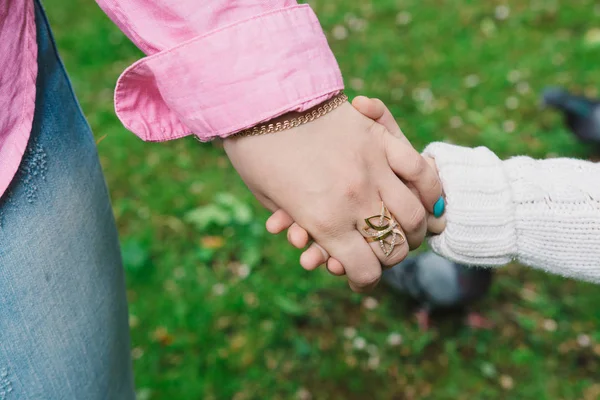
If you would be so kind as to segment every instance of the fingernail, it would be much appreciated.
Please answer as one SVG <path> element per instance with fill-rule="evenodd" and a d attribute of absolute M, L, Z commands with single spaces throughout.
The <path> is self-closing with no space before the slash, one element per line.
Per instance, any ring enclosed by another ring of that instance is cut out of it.
<path fill-rule="evenodd" d="M 433 213 L 434 217 L 438 218 L 442 216 L 444 214 L 445 208 L 445 201 L 443 197 L 440 197 L 435 204 L 433 208 Z"/>

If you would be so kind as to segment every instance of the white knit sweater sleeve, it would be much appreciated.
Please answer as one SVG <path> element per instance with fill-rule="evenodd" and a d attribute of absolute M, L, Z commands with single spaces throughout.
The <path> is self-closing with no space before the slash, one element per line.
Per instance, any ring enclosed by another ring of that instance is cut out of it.
<path fill-rule="evenodd" d="M 572 159 L 559 159 L 537 160 L 527 157 L 517 157 L 503 161 L 487 148 L 466 148 L 443 143 L 432 143 L 423 152 L 435 159 L 446 197 L 446 210 L 447 226 L 443 234 L 429 238 L 429 243 L 433 250 L 445 257 L 464 264 L 484 266 L 500 266 L 515 260 L 529 266 L 565 276 L 600 283 L 600 164 Z"/>

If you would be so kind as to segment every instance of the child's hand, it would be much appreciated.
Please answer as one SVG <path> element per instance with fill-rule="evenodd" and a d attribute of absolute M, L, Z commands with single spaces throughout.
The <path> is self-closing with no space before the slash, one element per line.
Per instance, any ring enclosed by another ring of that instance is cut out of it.
<path fill-rule="evenodd" d="M 367 117 L 374 120 L 384 126 L 389 132 L 398 137 L 408 141 L 390 112 L 382 101 L 378 99 L 370 99 L 360 95 L 353 100 L 352 105 L 361 113 Z M 266 223 L 266 227 L 269 232 L 276 235 L 286 229 L 288 230 L 288 241 L 294 246 L 300 249 L 305 248 L 309 243 L 311 239 L 307 231 L 297 224 L 293 220 L 286 212 L 280 209 L 273 213 Z M 345 271 L 343 266 L 339 261 L 332 257 L 320 246 L 316 243 L 312 243 L 308 249 L 301 254 L 300 263 L 305 270 L 312 270 L 326 263 L 328 271 L 335 275 L 344 275 Z M 439 234 L 445 229 L 445 217 L 436 218 L 429 214 L 427 221 L 427 228 L 429 233 L 435 234 Z M 426 157 L 426 160 L 437 173 L 437 168 L 433 159 Z M 410 184 L 406 185 L 410 188 Z"/>

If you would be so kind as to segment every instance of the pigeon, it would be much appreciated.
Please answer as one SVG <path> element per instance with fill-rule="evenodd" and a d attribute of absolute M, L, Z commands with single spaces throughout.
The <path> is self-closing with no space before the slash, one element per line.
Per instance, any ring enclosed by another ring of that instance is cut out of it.
<path fill-rule="evenodd" d="M 561 88 L 552 87 L 544 89 L 542 97 L 542 105 L 555 108 L 564 114 L 565 123 L 575 136 L 583 142 L 594 144 L 600 146 L 600 100 L 587 98 L 582 96 L 574 95 Z"/>
<path fill-rule="evenodd" d="M 383 272 L 382 281 L 397 292 L 408 295 L 420 303 L 420 309 L 416 314 L 420 329 L 427 331 L 429 327 L 429 317 L 431 312 L 436 309 L 446 309 L 467 307 L 487 294 L 491 286 L 493 275 L 491 269 L 467 266 L 449 261 L 430 251 L 406 259 L 393 267 Z M 476 329 L 489 329 L 493 324 L 475 312 L 470 312 L 467 317 L 467 325 Z"/>

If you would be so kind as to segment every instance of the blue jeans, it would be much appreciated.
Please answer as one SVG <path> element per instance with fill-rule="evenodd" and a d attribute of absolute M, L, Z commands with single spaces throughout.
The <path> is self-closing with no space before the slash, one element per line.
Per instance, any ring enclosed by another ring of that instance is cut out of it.
<path fill-rule="evenodd" d="M 131 363 L 125 283 L 115 223 L 93 136 L 77 102 L 55 47 L 47 22 L 40 5 L 36 0 L 39 72 L 34 122 L 28 148 L 16 177 L 0 202 L 0 400 L 48 400 L 61 399 L 86 400 L 105 399 L 114 400 L 135 398 Z"/>

